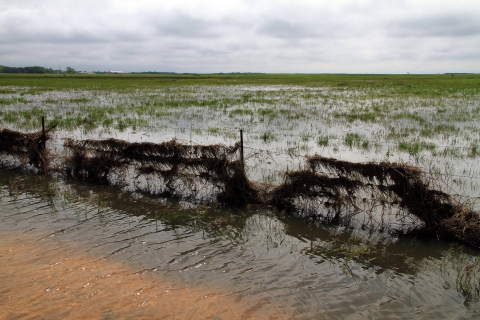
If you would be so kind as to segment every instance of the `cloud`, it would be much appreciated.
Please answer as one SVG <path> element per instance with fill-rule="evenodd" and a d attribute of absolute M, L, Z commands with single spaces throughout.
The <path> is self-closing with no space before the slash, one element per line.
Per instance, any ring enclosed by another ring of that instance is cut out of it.
<path fill-rule="evenodd" d="M 177 12 L 170 16 L 164 17 L 160 16 L 155 18 L 156 21 L 152 23 L 156 29 L 157 35 L 170 37 L 193 38 L 215 38 L 221 36 L 222 32 L 221 24 L 217 21 L 211 21 L 197 17 L 181 12 Z"/>
<path fill-rule="evenodd" d="M 425 15 L 413 17 L 409 17 L 390 23 L 386 26 L 389 30 L 389 35 L 396 37 L 461 37 L 476 36 L 480 35 L 480 20 L 478 16 L 474 16 L 466 13 L 462 14 L 454 14 L 445 13 L 438 15 Z"/>
<path fill-rule="evenodd" d="M 318 28 L 312 28 L 312 26 L 304 25 L 298 23 L 277 19 L 272 19 L 261 24 L 258 29 L 258 33 L 264 35 L 269 36 L 274 38 L 285 39 L 294 39 L 315 38 L 319 36 Z"/>
<path fill-rule="evenodd" d="M 55 0 L 3 0 L 0 4 L 0 64 L 16 66 L 35 65 L 58 67 L 58 59 L 80 70 L 100 70 L 117 69 L 126 71 L 161 70 L 189 72 L 252 71 L 275 72 L 398 72 L 407 68 L 412 72 L 411 65 L 418 66 L 418 72 L 437 72 L 450 71 L 457 66 L 459 72 L 480 72 L 480 9 L 474 0 L 441 1 L 375 0 L 339 0 L 335 1 L 307 0 L 289 1 L 285 0 L 269 1 L 240 0 L 222 1 L 180 0 L 173 2 L 106 0 L 86 0 L 78 2 Z"/>

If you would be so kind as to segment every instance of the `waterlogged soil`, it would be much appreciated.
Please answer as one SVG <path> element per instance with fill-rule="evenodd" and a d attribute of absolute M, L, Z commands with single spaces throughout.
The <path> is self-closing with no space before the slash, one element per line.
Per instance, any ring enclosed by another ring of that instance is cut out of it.
<path fill-rule="evenodd" d="M 103 319 L 397 319 L 470 319 L 478 317 L 480 277 L 479 251 L 448 244 L 440 241 L 407 237 L 399 238 L 383 233 L 352 229 L 331 225 L 316 225 L 269 210 L 251 208 L 203 207 L 180 201 L 120 191 L 114 188 L 92 185 L 35 175 L 24 175 L 0 170 L 0 319 L 53 319 L 76 318 Z"/>

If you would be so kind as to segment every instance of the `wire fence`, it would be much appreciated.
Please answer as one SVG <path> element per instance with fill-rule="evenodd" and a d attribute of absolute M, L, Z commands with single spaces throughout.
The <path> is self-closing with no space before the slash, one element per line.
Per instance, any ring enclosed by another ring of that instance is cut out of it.
<path fill-rule="evenodd" d="M 181 134 L 190 135 L 190 142 L 202 142 L 204 139 L 200 136 L 205 134 L 215 137 L 223 137 L 228 136 L 224 142 L 234 142 L 240 140 L 240 130 L 244 135 L 244 141 L 247 142 L 254 140 L 264 142 L 264 148 L 255 147 L 245 144 L 244 149 L 248 150 L 252 153 L 266 153 L 270 155 L 284 156 L 300 158 L 306 158 L 309 150 L 304 150 L 302 155 L 300 144 L 295 147 L 281 146 L 272 146 L 272 142 L 268 137 L 264 137 L 265 134 L 271 133 L 276 137 L 281 136 L 289 138 L 296 138 L 301 141 L 306 143 L 317 138 L 326 136 L 322 134 L 305 134 L 277 132 L 274 127 L 270 130 L 260 131 L 239 129 L 228 127 L 217 128 L 199 127 L 182 127 L 162 125 L 163 126 L 141 125 L 126 125 L 125 127 L 138 131 L 143 128 L 147 129 L 166 130 L 173 131 L 173 135 Z M 327 145 L 317 144 L 317 151 L 321 152 L 331 146 L 331 141 L 339 142 L 340 144 L 349 147 L 351 151 L 356 148 L 360 151 L 367 151 L 359 145 L 349 145 L 346 138 L 330 136 L 327 135 L 328 139 Z M 392 146 L 397 148 L 405 141 L 392 141 L 370 140 L 362 138 L 362 141 L 367 141 L 370 145 Z M 465 150 L 472 149 L 472 146 L 444 145 L 435 143 L 433 148 L 442 148 L 450 150 Z M 480 179 L 480 175 L 464 175 L 435 172 L 437 173 L 425 172 L 427 174 L 434 174 L 452 177 L 465 178 Z M 466 158 L 472 158 L 480 157 L 480 145 L 476 153 L 474 149 L 474 154 L 470 156 L 463 155 Z M 404 154 L 409 154 L 405 150 Z M 251 154 L 246 156 L 247 159 Z M 144 134 L 148 134 L 147 130 Z M 258 143 L 253 144 L 258 145 Z"/>
<path fill-rule="evenodd" d="M 344 152 L 350 154 L 370 151 L 366 147 L 347 141 L 346 137 L 341 137 L 320 133 L 301 133 L 303 134 L 280 132 L 274 128 L 262 131 L 240 129 L 233 127 L 210 128 L 206 126 L 195 127 L 192 123 L 188 126 L 133 124 L 122 124 L 122 130 L 129 129 L 142 139 L 143 136 L 151 134 L 155 135 L 161 130 L 170 132 L 173 137 L 188 143 L 205 143 L 205 135 L 214 138 L 215 143 L 229 143 L 233 144 L 240 140 L 241 130 L 243 134 L 245 161 L 255 159 L 266 163 L 277 160 L 273 157 L 285 159 L 306 159 L 312 152 L 312 148 L 314 154 L 321 154 L 335 146 L 343 146 L 349 149 Z M 390 148 L 392 147 L 408 156 L 408 152 L 399 150 L 402 140 L 396 141 L 369 140 L 362 136 L 362 142 L 368 142 L 368 148 L 374 145 Z M 456 173 L 425 170 L 423 174 L 456 178 L 480 179 L 480 174 L 473 174 L 469 175 Z M 472 150 L 475 146 L 436 144 L 434 148 L 442 148 L 446 150 Z M 89 128 L 93 126 L 97 128 L 103 128 L 105 123 L 98 121 L 91 121 L 87 124 L 80 124 L 77 128 Z M 281 145 L 285 140 L 275 140 L 278 136 L 298 140 L 299 144 L 292 146 Z M 475 148 L 472 155 L 460 155 L 459 158 L 474 159 L 480 156 L 480 145 L 477 153 Z M 272 172 L 282 174 L 286 168 L 282 167 L 278 169 L 268 168 Z M 340 151 L 334 155 L 340 157 L 344 154 Z M 327 139 L 320 143 L 316 140 L 321 138 Z M 311 145 L 302 147 L 301 143 Z M 42 125 L 45 126 L 44 121 L 42 116 Z M 474 166 L 473 171 L 478 170 Z M 275 138 L 267 135 L 272 134 Z M 350 133 L 346 130 L 346 134 Z"/>
<path fill-rule="evenodd" d="M 239 131 L 243 130 L 247 139 L 252 136 L 260 137 L 263 135 L 270 133 L 277 137 L 296 138 L 300 140 L 309 140 L 316 137 L 328 138 L 328 141 L 332 141 L 345 142 L 345 137 L 339 137 L 335 135 L 331 135 L 326 133 L 314 132 L 309 132 L 300 134 L 292 132 L 282 132 L 273 127 L 262 131 L 254 130 L 250 130 L 236 126 L 235 128 L 229 127 L 216 127 L 196 126 L 192 123 L 188 126 L 158 125 L 150 125 L 142 123 L 136 123 L 132 124 L 126 123 L 121 124 L 113 127 L 117 129 L 122 129 L 130 128 L 136 130 L 143 129 L 156 130 L 170 130 L 174 133 L 186 133 L 199 135 L 204 133 L 213 134 L 212 129 L 218 130 L 219 135 L 220 134 L 239 137 Z M 396 146 L 405 141 L 393 141 L 369 140 L 368 137 L 362 137 L 362 140 L 373 144 L 385 146 Z M 458 149 L 463 150 L 472 148 L 472 145 L 461 145 L 441 144 L 435 143 L 435 148 Z M 81 123 L 76 125 L 85 127 L 89 126 L 98 127 L 104 127 L 105 123 L 98 121 L 93 121 L 89 119 L 87 123 Z M 361 129 L 365 131 L 370 131 L 374 134 L 381 134 L 380 130 L 371 129 L 365 126 Z M 478 156 L 480 156 L 480 145 L 478 148 Z M 352 130 L 345 130 L 346 135 Z"/>

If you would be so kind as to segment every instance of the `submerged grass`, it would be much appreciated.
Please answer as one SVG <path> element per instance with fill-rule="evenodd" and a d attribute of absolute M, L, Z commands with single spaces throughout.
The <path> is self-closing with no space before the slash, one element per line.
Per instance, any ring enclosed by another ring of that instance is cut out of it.
<path fill-rule="evenodd" d="M 361 136 L 357 133 L 347 133 L 346 137 L 345 138 L 345 144 L 351 148 L 355 146 L 359 146 L 361 142 Z"/>
<path fill-rule="evenodd" d="M 475 142 L 471 143 L 468 156 L 472 158 L 474 158 L 480 155 L 479 144 L 478 142 Z"/>
<path fill-rule="evenodd" d="M 379 114 L 364 110 L 353 110 L 347 113 L 343 112 L 344 113 L 336 113 L 335 112 L 334 117 L 338 118 L 342 117 L 347 119 L 350 122 L 358 121 L 367 122 L 376 122 L 378 117 L 379 117 Z"/>
<path fill-rule="evenodd" d="M 327 134 L 326 136 L 322 136 L 318 137 L 317 142 L 318 145 L 320 146 L 327 147 L 329 144 L 329 137 Z"/>
<path fill-rule="evenodd" d="M 472 307 L 476 303 L 480 301 L 480 261 L 478 257 L 466 253 L 466 248 L 456 245 L 452 245 L 447 251 L 440 267 L 441 274 L 445 274 L 449 271 L 454 272 L 455 280 L 454 285 L 459 293 L 461 293 L 465 300 L 464 305 L 468 308 Z"/>
<path fill-rule="evenodd" d="M 268 131 L 261 134 L 260 138 L 264 143 L 268 143 L 275 140 L 276 138 L 276 137 L 272 132 Z"/>
<path fill-rule="evenodd" d="M 411 155 L 414 156 L 418 155 L 421 152 L 426 150 L 428 151 L 432 151 L 436 148 L 435 144 L 422 141 L 415 141 L 409 142 L 403 141 L 405 142 L 400 142 L 398 145 L 398 149 L 401 151 L 406 152 Z"/>

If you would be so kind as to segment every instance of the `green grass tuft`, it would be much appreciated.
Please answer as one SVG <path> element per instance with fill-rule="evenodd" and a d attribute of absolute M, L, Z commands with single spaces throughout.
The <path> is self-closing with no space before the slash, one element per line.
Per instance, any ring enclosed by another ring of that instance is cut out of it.
<path fill-rule="evenodd" d="M 398 145 L 399 152 L 400 151 L 406 152 L 413 156 L 417 155 L 422 151 L 426 150 L 431 151 L 435 150 L 436 146 L 432 143 L 427 143 L 423 141 L 419 142 L 400 142 Z"/>

